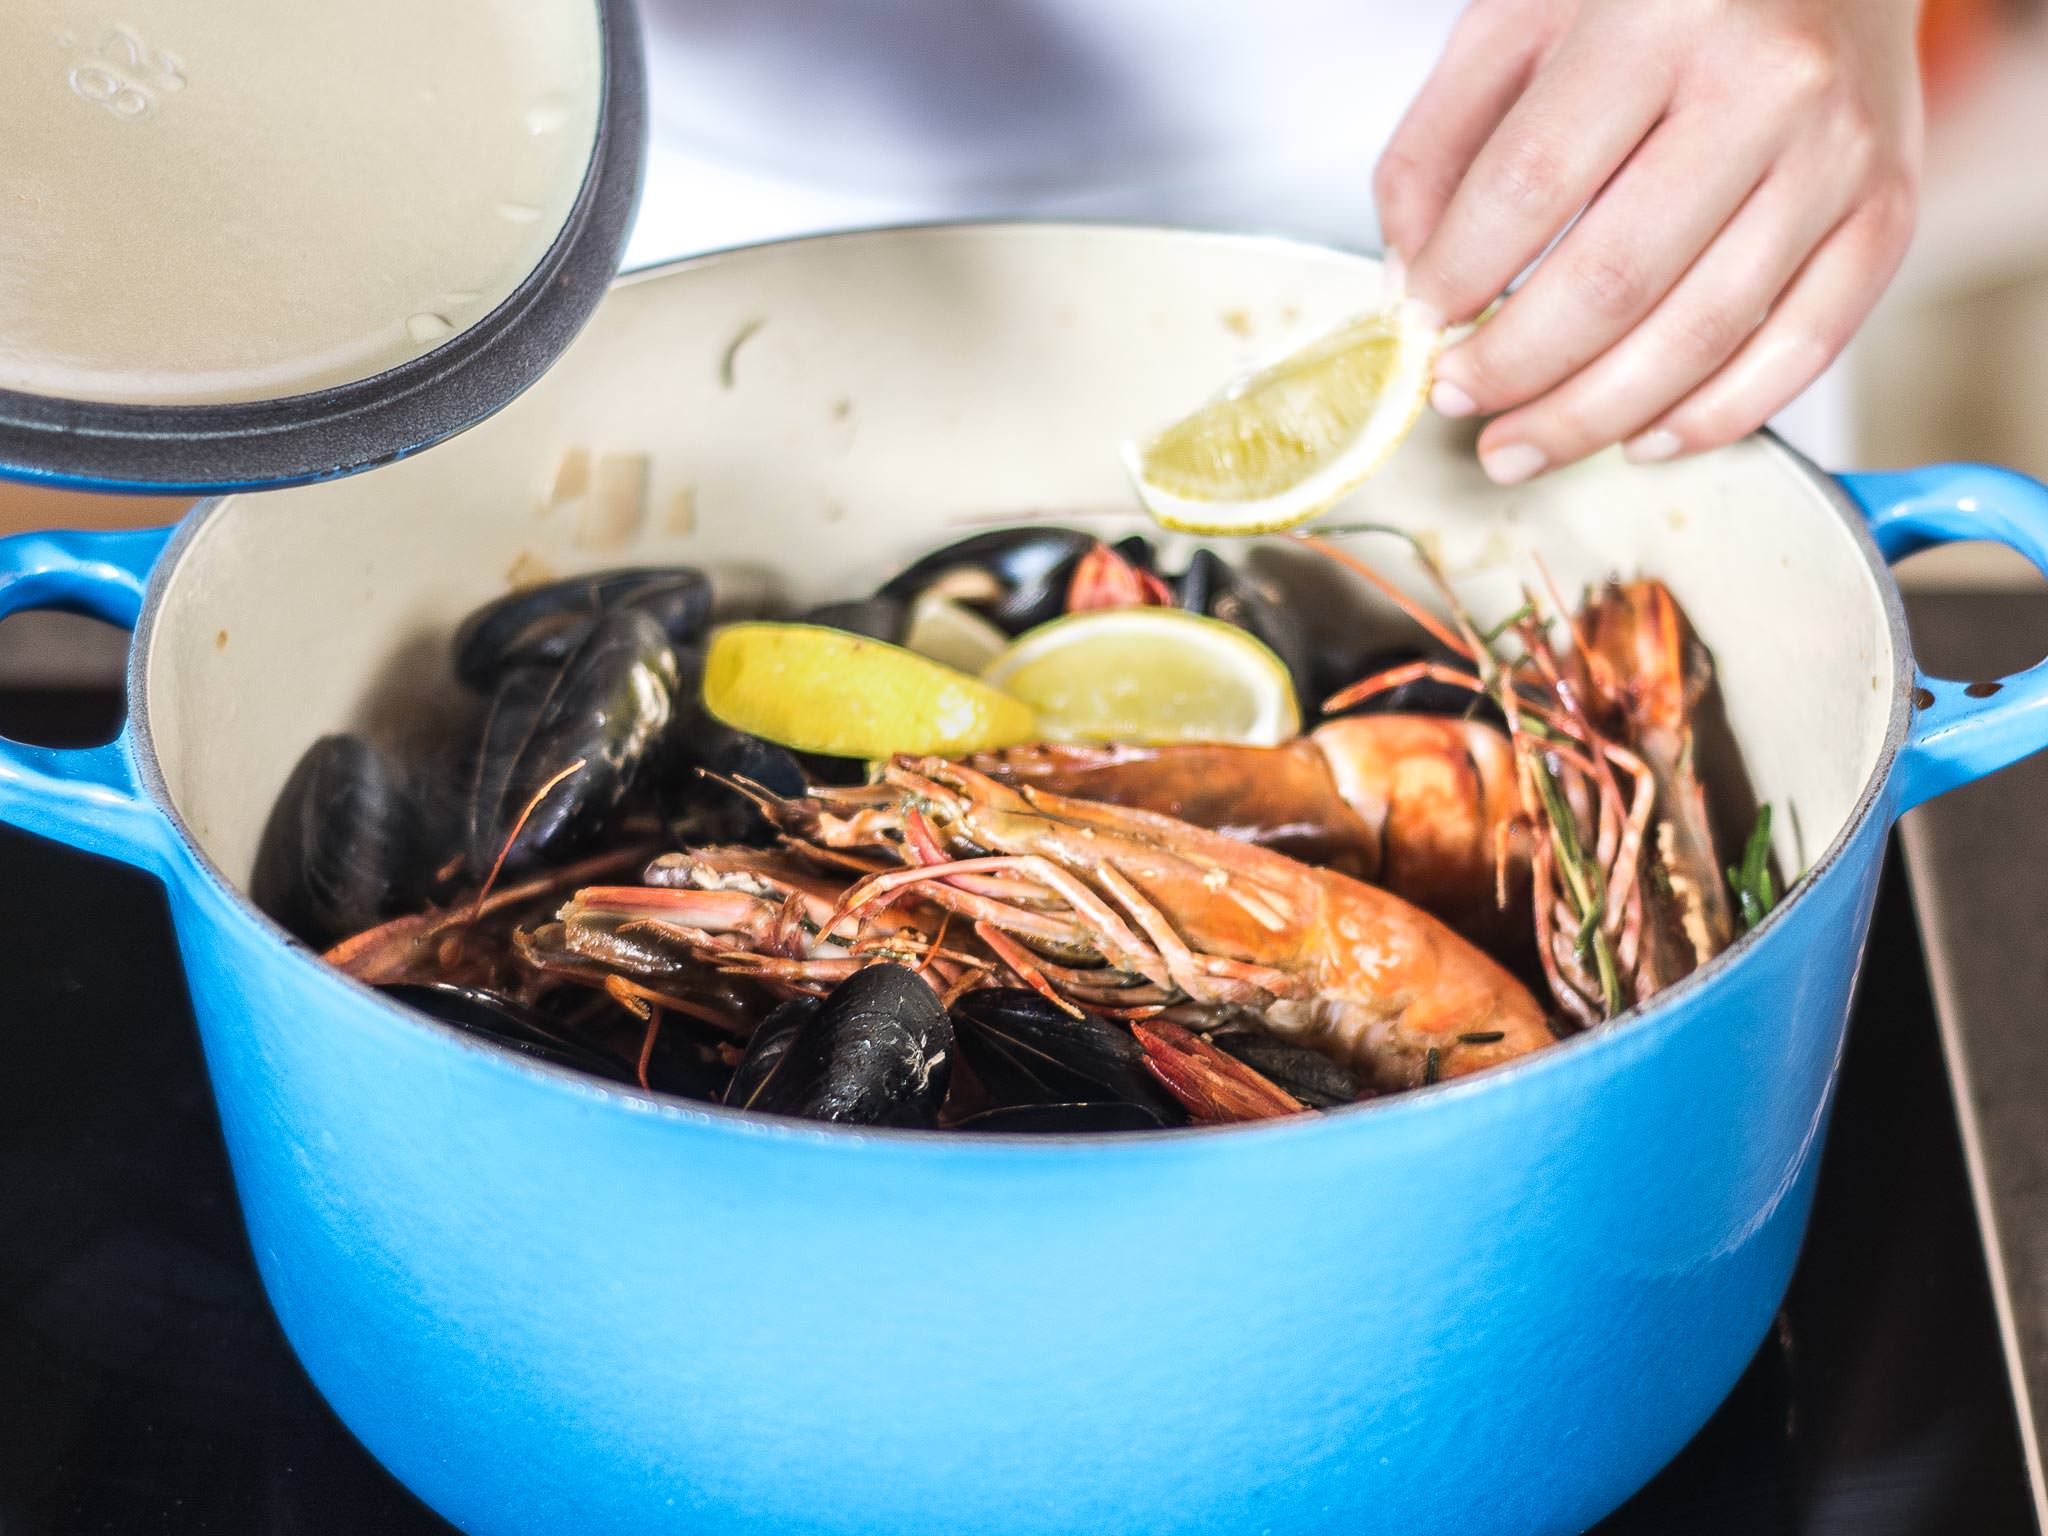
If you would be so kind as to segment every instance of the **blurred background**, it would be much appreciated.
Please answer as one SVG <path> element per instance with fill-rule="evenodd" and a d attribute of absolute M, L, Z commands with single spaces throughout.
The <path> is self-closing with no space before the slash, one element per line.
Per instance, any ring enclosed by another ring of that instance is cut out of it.
<path fill-rule="evenodd" d="M 1921 36 L 1930 111 L 1921 231 L 1900 277 L 1846 359 L 1853 395 L 1853 467 L 1882 468 L 1956 458 L 1994 460 L 2048 479 L 2048 232 L 2048 0 L 1926 0 Z M 11 620 L 0 648 L 0 683 L 64 684 L 110 680 L 120 671 L 121 637 L 89 621 L 39 615 Z M 92 497 L 0 483 L 0 533 L 33 527 L 141 526 L 170 521 L 183 509 L 181 503 L 137 498 Z M 1915 558 L 1902 578 L 1910 587 L 2010 587 L 2038 580 L 2018 558 L 1988 546 L 1965 545 Z"/>

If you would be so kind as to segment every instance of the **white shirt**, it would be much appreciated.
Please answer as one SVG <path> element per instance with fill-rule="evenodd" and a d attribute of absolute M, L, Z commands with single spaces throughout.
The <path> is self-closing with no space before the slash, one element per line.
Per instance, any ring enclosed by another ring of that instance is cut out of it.
<path fill-rule="evenodd" d="M 1437 55 L 1459 7 L 1450 0 L 641 0 L 648 38 L 652 138 L 643 202 L 626 257 L 629 266 L 771 238 L 867 225 L 1020 214 L 1121 218 L 1281 232 L 1362 249 L 1379 245 L 1370 181 L 1379 152 Z M 1825 463 L 1841 448 L 1840 389 L 1812 392 L 1780 425 Z"/>

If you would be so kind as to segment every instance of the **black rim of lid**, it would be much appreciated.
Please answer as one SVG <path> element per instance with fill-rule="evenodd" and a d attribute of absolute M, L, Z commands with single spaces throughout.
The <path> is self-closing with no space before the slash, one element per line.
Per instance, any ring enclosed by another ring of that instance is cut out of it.
<path fill-rule="evenodd" d="M 344 476 L 401 458 L 471 427 L 503 407 L 545 373 L 588 320 L 617 271 L 639 196 L 647 129 L 642 45 L 633 0 L 596 0 L 601 24 L 602 95 L 591 159 L 576 201 L 551 248 L 518 288 L 486 317 L 431 351 L 366 379 L 277 400 L 191 406 L 95 404 L 0 389 L 0 477 L 90 490 L 196 495 L 285 486 Z"/>

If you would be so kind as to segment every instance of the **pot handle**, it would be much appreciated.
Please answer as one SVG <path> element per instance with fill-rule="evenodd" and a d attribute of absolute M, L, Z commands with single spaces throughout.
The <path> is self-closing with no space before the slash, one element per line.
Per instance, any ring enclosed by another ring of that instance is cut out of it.
<path fill-rule="evenodd" d="M 1865 513 L 1871 532 L 1888 562 L 1924 549 L 1967 540 L 1993 540 L 2019 552 L 2048 577 L 2048 487 L 2016 471 L 1985 465 L 1952 464 L 1901 471 L 1842 475 L 1840 482 Z M 2048 660 L 2003 679 L 1964 683 L 1916 673 L 1916 707 L 1902 758 L 1902 810 L 1987 775 L 2048 746 Z"/>
<path fill-rule="evenodd" d="M 130 744 L 130 728 L 126 723 L 113 741 L 87 749 L 60 749 L 24 744 L 0 736 L 0 822 L 91 852 L 157 870 L 166 822 L 138 784 Z M 150 570 L 166 544 L 171 528 L 127 531 L 49 531 L 0 538 L 0 618 L 35 609 L 75 612 L 131 629 L 137 623 Z"/>

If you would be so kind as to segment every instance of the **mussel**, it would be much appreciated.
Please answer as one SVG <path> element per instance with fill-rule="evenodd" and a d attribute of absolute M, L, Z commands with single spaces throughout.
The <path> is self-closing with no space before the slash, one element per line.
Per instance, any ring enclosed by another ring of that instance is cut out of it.
<path fill-rule="evenodd" d="M 726 1089 L 724 1103 L 737 1108 L 754 1108 L 761 1089 L 801 1029 L 811 1021 L 824 1002 L 819 997 L 804 995 L 782 1002 L 756 1026 L 743 1057 Z"/>
<path fill-rule="evenodd" d="M 260 908 L 306 943 L 320 949 L 397 914 L 424 896 L 423 830 L 411 789 L 379 749 L 355 735 L 330 735 L 315 741 L 296 765 L 272 809 L 258 848 L 250 892 Z"/>
<path fill-rule="evenodd" d="M 892 644 L 901 643 L 909 622 L 909 601 L 877 595 L 866 599 L 834 602 L 818 605 L 801 615 L 799 622 L 842 630 Z"/>
<path fill-rule="evenodd" d="M 923 557 L 880 588 L 876 596 L 908 604 L 935 585 L 1014 636 L 1065 612 L 1068 584 L 1074 565 L 1099 542 L 1093 535 L 1054 526 L 1025 526 L 978 533 Z"/>
<path fill-rule="evenodd" d="M 690 567 L 617 569 L 573 577 L 511 594 L 474 611 L 457 630 L 452 645 L 457 676 L 472 689 L 489 693 L 507 673 L 522 668 L 559 666 L 582 641 L 598 614 L 628 607 L 651 616 L 674 645 L 687 645 L 700 638 L 712 610 L 712 586 L 704 573 Z"/>
<path fill-rule="evenodd" d="M 954 1129 L 969 1132 L 1023 1134 L 1090 1134 L 1157 1130 L 1165 1124 L 1181 1124 L 1181 1119 L 1163 1123 L 1149 1111 L 1135 1104 L 1099 1101 L 1085 1101 L 1068 1103 L 1011 1105 L 985 1110 L 955 1122 Z"/>
<path fill-rule="evenodd" d="M 1157 552 L 1153 541 L 1147 536 L 1134 534 L 1118 541 L 1111 547 L 1118 556 L 1137 569 L 1157 574 Z"/>
<path fill-rule="evenodd" d="M 1084 1102 L 1123 1105 L 1150 1117 L 1152 1124 L 1181 1124 L 1186 1115 L 1146 1069 L 1144 1052 L 1125 1027 L 1092 1015 L 1074 1018 L 1034 991 L 1021 988 L 987 988 L 967 992 L 953 1007 L 953 1024 L 961 1055 L 991 1101 L 997 1106 L 1050 1105 Z"/>
<path fill-rule="evenodd" d="M 1173 584 L 1176 603 L 1184 609 L 1226 622 L 1253 635 L 1271 649 L 1287 668 L 1305 705 L 1323 696 L 1316 693 L 1315 653 L 1306 625 L 1274 595 L 1262 587 L 1257 580 L 1203 547 L 1192 554 L 1187 566 Z"/>
<path fill-rule="evenodd" d="M 757 1110 L 841 1123 L 914 1128 L 935 1128 L 950 1080 L 954 1039 L 952 1024 L 929 985 L 914 969 L 886 962 L 864 968 L 838 984 L 801 1026 L 752 1099 Z"/>
<path fill-rule="evenodd" d="M 1234 1022 L 1207 1035 L 1212 1044 L 1251 1067 L 1299 1101 L 1321 1110 L 1354 1102 L 1367 1095 L 1367 1087 L 1345 1066 L 1323 1053 L 1276 1036 L 1258 1025 L 1247 1022 Z"/>
<path fill-rule="evenodd" d="M 384 995 L 448 1024 L 485 1037 L 523 1054 L 611 1079 L 627 1080 L 634 1076 L 632 1066 L 622 1058 L 574 1035 L 564 1025 L 513 999 L 484 990 L 443 983 L 397 983 L 378 987 Z"/>
<path fill-rule="evenodd" d="M 678 654 L 679 678 L 669 730 L 661 788 L 662 808 L 682 845 L 771 841 L 774 832 L 749 798 L 729 786 L 734 781 L 745 781 L 786 799 L 802 796 L 812 775 L 805 762 L 785 748 L 731 727 L 713 717 L 701 703 L 702 652 L 691 648 Z"/>
<path fill-rule="evenodd" d="M 680 677 L 677 655 L 660 623 L 647 612 L 627 606 L 602 613 L 557 668 L 521 667 L 506 674 L 498 684 L 477 756 L 469 800 L 467 853 L 471 874 L 482 877 L 519 827 L 505 861 L 510 869 L 543 857 L 560 858 L 588 845 L 653 765 L 666 738 Z"/>
<path fill-rule="evenodd" d="M 1470 717 L 1505 726 L 1498 707 L 1490 697 L 1458 684 L 1430 677 L 1420 677 L 1375 694 L 1343 713 L 1417 714 Z M 1471 666 L 1446 652 L 1404 647 L 1367 652 L 1353 660 L 1339 664 L 1334 658 L 1324 658 L 1317 697 L 1326 697 L 1352 684 L 1412 663 L 1431 661 L 1469 675 Z"/>
<path fill-rule="evenodd" d="M 653 1091 L 710 1103 L 722 1103 L 733 1073 L 720 1056 L 716 1047 L 690 1028 L 693 1021 L 673 1014 L 663 1019 L 646 1060 L 646 1086 Z"/>

